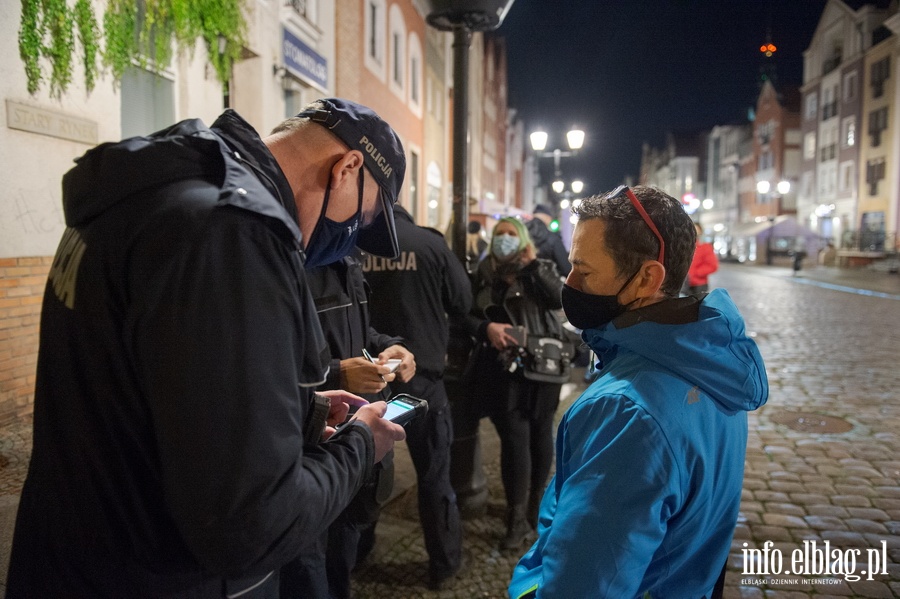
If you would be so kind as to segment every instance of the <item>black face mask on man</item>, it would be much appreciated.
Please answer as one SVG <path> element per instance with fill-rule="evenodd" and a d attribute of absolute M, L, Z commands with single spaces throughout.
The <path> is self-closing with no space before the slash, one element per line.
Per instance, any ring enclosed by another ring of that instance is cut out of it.
<path fill-rule="evenodd" d="M 627 310 L 628 305 L 623 305 L 618 302 L 618 297 L 640 271 L 638 270 L 623 284 L 615 295 L 594 295 L 582 292 L 568 285 L 563 286 L 561 297 L 562 306 L 569 323 L 576 328 L 583 330 L 600 328 Z"/>
<path fill-rule="evenodd" d="M 306 246 L 305 253 L 306 257 L 305 266 L 310 267 L 322 266 L 336 262 L 349 254 L 355 245 L 361 224 L 364 186 L 364 174 L 361 166 L 359 171 L 358 202 L 356 213 L 348 219 L 342 222 L 335 222 L 325 216 L 328 205 L 331 187 L 326 187 L 325 197 L 318 222 Z"/>

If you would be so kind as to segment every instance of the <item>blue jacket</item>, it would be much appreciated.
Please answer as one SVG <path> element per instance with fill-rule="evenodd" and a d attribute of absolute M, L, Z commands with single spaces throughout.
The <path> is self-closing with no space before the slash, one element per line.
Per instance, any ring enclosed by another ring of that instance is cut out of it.
<path fill-rule="evenodd" d="M 667 301 L 624 314 L 601 329 L 584 331 L 583 337 L 602 361 L 600 376 L 565 413 L 557 433 L 556 475 L 546 491 L 540 511 L 537 541 L 516 566 L 508 591 L 515 599 L 536 591 L 537 598 L 634 598 L 649 591 L 653 599 L 708 597 L 728 555 L 740 504 L 747 433 L 747 413 L 767 401 L 768 387 L 764 364 L 755 342 L 746 336 L 743 320 L 726 291 L 717 288 L 700 302 L 693 297 Z"/>

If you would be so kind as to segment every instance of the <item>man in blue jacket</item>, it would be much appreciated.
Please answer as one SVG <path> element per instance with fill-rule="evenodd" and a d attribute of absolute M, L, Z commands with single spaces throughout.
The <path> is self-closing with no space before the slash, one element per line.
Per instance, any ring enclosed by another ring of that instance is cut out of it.
<path fill-rule="evenodd" d="M 558 428 L 556 474 L 541 503 L 537 541 L 516 566 L 508 591 L 511 598 L 639 598 L 648 592 L 654 599 L 711 597 L 727 558 L 740 505 L 747 434 L 747 411 L 760 407 L 767 399 L 768 385 L 763 361 L 754 342 L 745 333 L 743 320 L 726 291 L 719 289 L 700 297 L 677 298 L 695 247 L 694 225 L 675 199 L 652 187 L 620 188 L 606 195 L 587 199 L 580 205 L 570 256 L 573 267 L 561 295 L 565 314 L 599 358 L 599 377 L 566 412 Z"/>

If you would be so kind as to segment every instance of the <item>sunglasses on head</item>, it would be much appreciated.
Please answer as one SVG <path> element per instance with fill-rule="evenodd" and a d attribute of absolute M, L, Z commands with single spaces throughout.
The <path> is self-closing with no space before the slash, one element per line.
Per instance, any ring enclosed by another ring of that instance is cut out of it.
<path fill-rule="evenodd" d="M 607 200 L 615 199 L 623 195 L 627 197 L 638 212 L 644 221 L 658 239 L 660 248 L 657 261 L 664 265 L 664 259 L 665 243 L 658 229 L 632 190 L 627 185 L 621 185 L 606 196 Z"/>

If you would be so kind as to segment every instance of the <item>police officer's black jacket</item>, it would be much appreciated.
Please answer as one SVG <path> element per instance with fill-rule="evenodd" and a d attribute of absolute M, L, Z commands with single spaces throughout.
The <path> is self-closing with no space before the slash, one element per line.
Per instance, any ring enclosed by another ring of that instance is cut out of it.
<path fill-rule="evenodd" d="M 447 246 L 441 234 L 435 230 L 417 226 L 410 215 L 401 207 L 395 207 L 395 219 L 401 254 L 397 261 L 368 255 L 363 262 L 363 272 L 372 289 L 369 305 L 372 323 L 377 330 L 401 335 L 416 358 L 417 374 L 439 378 L 444 370 L 448 338 L 447 315 L 465 315 L 470 308 L 472 300 L 470 280 L 463 266 Z"/>
<path fill-rule="evenodd" d="M 153 135 L 100 146 L 88 152 L 64 178 L 64 206 L 67 229 L 51 269 L 43 306 L 35 401 L 33 455 L 20 503 L 8 581 L 8 597 L 221 597 L 258 583 L 321 533 L 350 500 L 372 469 L 374 446 L 369 428 L 359 423 L 333 441 L 305 448 L 302 430 L 313 388 L 326 377 L 327 353 L 305 281 L 291 190 L 276 162 L 251 127 L 229 110 L 210 128 L 193 119 Z"/>
<path fill-rule="evenodd" d="M 332 359 L 328 377 L 322 389 L 340 389 L 340 360 L 352 357 L 361 357 L 363 347 L 375 356 L 388 347 L 396 344 L 407 345 L 401 337 L 380 333 L 370 326 L 371 317 L 369 313 L 369 287 L 365 280 L 360 262 L 354 256 L 347 256 L 339 262 L 306 270 L 312 296 Z M 370 399 L 377 400 L 373 395 Z"/>

